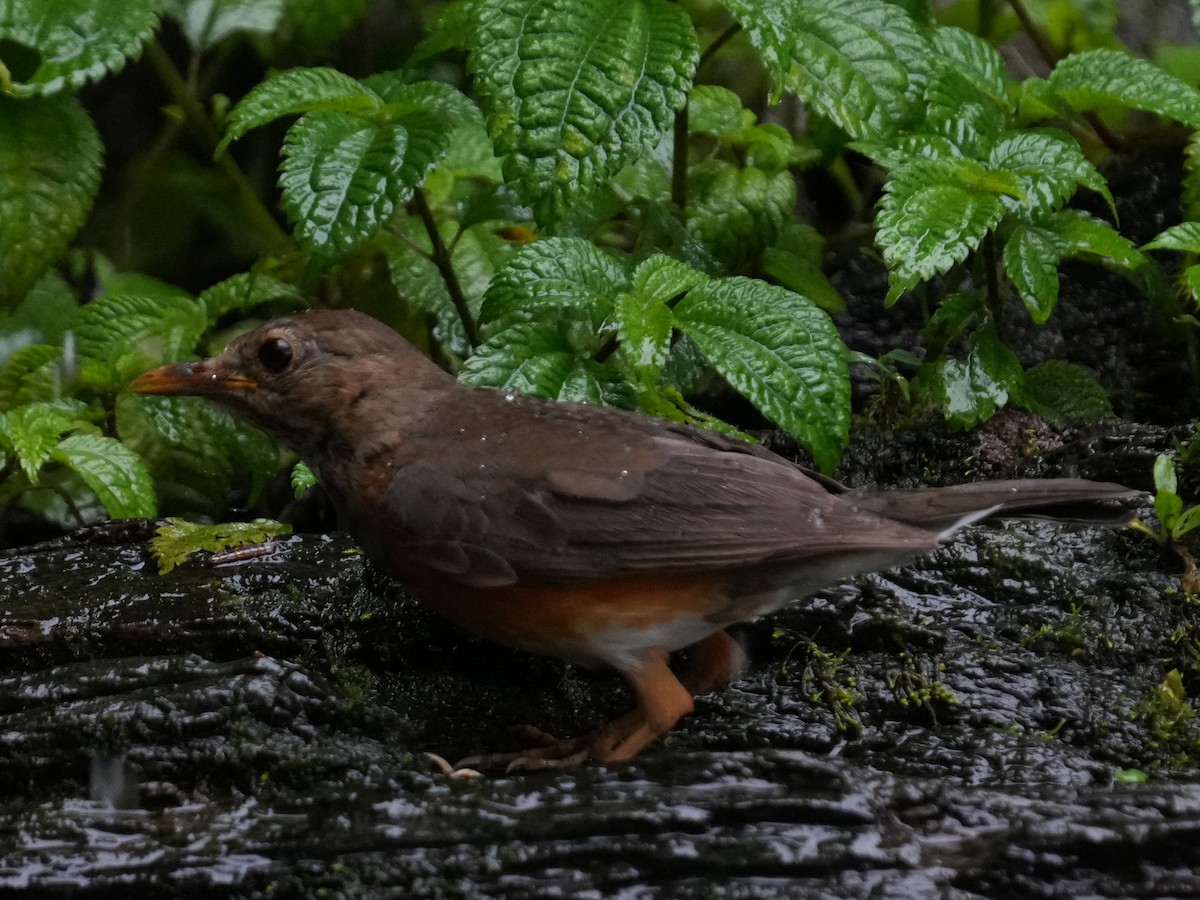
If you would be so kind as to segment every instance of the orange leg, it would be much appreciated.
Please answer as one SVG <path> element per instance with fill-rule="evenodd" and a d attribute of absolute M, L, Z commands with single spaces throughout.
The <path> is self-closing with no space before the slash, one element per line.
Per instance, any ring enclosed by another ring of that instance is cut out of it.
<path fill-rule="evenodd" d="M 739 674 L 746 661 L 745 653 L 740 646 L 725 630 L 714 633 L 688 648 L 689 662 L 682 679 L 684 686 L 694 695 L 723 689 Z"/>
<path fill-rule="evenodd" d="M 459 762 L 456 767 L 474 766 L 489 767 L 506 765 L 508 770 L 570 767 L 589 760 L 605 763 L 619 762 L 631 759 L 652 743 L 665 735 L 679 720 L 693 709 L 692 694 L 674 675 L 667 664 L 668 654 L 662 647 L 656 647 L 648 651 L 638 669 L 624 673 L 639 702 L 634 710 L 607 723 L 586 736 L 570 740 L 561 740 L 542 734 L 543 745 L 514 754 L 489 754 L 470 757 Z"/>

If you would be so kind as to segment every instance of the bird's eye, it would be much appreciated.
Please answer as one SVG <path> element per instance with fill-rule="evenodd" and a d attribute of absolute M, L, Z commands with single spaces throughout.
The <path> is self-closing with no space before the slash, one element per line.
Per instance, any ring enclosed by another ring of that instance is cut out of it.
<path fill-rule="evenodd" d="M 290 364 L 293 358 L 293 352 L 291 344 L 285 339 L 277 337 L 266 340 L 259 346 L 257 354 L 259 360 L 266 369 L 273 373 L 280 373 Z"/>

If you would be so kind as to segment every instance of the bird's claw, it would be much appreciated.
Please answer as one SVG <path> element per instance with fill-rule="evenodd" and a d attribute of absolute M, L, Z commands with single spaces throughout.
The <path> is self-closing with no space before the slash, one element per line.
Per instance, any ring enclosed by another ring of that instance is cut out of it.
<path fill-rule="evenodd" d="M 472 779 L 484 777 L 483 773 L 474 768 L 464 766 L 462 762 L 453 766 L 443 757 L 430 751 L 422 754 L 438 769 L 441 774 L 453 779 Z"/>

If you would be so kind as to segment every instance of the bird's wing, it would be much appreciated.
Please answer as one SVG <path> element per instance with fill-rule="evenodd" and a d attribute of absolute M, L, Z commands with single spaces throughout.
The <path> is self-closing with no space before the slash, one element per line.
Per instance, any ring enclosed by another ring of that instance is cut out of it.
<path fill-rule="evenodd" d="M 594 439 L 589 446 L 572 447 L 569 442 L 529 450 L 531 461 L 496 477 L 484 459 L 447 472 L 443 461 L 427 458 L 416 461 L 390 483 L 387 506 L 413 559 L 467 583 L 485 585 L 528 583 L 570 584 L 645 573 L 736 571 L 762 564 L 778 565 L 810 558 L 886 548 L 912 552 L 934 545 L 937 537 L 930 532 L 884 519 L 844 501 L 779 457 L 748 452 L 719 440 L 672 432 L 659 426 L 651 433 L 630 432 Z M 618 431 L 629 421 L 616 416 L 611 422 Z"/>

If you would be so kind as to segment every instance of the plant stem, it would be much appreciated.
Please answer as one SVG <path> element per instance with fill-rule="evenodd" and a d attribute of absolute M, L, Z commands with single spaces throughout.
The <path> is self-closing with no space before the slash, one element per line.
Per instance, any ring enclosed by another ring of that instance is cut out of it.
<path fill-rule="evenodd" d="M 993 320 L 999 329 L 1001 305 L 999 277 L 999 261 L 995 238 L 993 232 L 988 232 L 983 239 L 982 247 L 984 255 L 984 264 L 986 269 L 987 291 L 986 305 L 990 311 Z"/>
<path fill-rule="evenodd" d="M 1023 29 L 1027 34 L 1045 63 L 1051 68 L 1055 67 L 1059 60 L 1052 47 L 1033 21 L 1022 0 L 1008 0 Z M 1120 152 L 1124 143 L 1120 136 L 1113 132 L 1094 111 L 1086 111 L 1081 114 L 1098 137 L 1112 152 Z"/>
<path fill-rule="evenodd" d="M 701 67 L 729 40 L 741 30 L 741 25 L 735 22 L 730 25 L 719 35 L 718 35 L 708 47 L 704 49 L 700 55 L 697 66 L 697 71 Z"/>
<path fill-rule="evenodd" d="M 689 123 L 688 106 L 686 102 L 676 113 L 674 121 L 671 195 L 673 204 L 682 212 L 687 202 L 687 161 Z"/>
<path fill-rule="evenodd" d="M 423 189 L 418 187 L 409 203 L 409 208 L 420 217 L 428 234 L 432 248 L 431 259 L 444 280 L 450 297 L 463 325 L 468 344 L 473 348 L 479 345 L 479 336 L 467 301 L 453 267 L 450 252 L 443 241 L 427 197 Z"/>
<path fill-rule="evenodd" d="M 162 82 L 178 105 L 189 128 L 210 155 L 214 153 L 220 141 L 218 130 L 170 57 L 157 41 L 150 41 L 146 47 L 146 54 Z M 223 152 L 215 161 L 218 168 L 233 184 L 244 211 L 267 245 L 272 248 L 290 244 L 290 237 L 280 226 L 249 183 L 244 174 L 229 154 Z"/>

